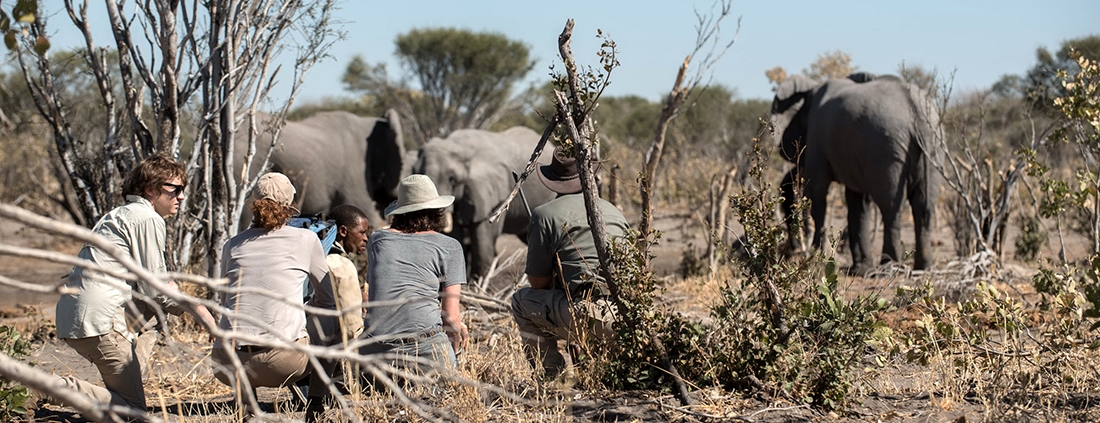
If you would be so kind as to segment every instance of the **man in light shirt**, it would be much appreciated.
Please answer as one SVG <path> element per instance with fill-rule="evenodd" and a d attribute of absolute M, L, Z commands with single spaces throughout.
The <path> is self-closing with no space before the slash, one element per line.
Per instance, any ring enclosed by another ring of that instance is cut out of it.
<path fill-rule="evenodd" d="M 98 368 L 106 388 L 72 377 L 62 378 L 69 387 L 90 396 L 98 402 L 137 408 L 143 412 L 146 408 L 146 401 L 135 339 L 147 325 L 149 317 L 157 315 L 151 304 L 134 301 L 136 293 L 150 300 L 165 313 L 178 315 L 185 311 L 183 307 L 144 281 L 127 281 L 77 265 L 68 276 L 67 286 L 73 292 L 63 294 L 57 303 L 56 314 L 57 335 Z M 167 271 L 164 255 L 166 244 L 166 226 L 164 217 L 175 215 L 184 196 L 186 175 L 183 167 L 165 156 L 153 156 L 139 163 L 125 179 L 123 190 L 127 203 L 108 212 L 95 225 L 92 231 L 115 245 L 144 268 L 157 275 Z M 92 245 L 84 245 L 78 256 L 105 268 L 126 272 L 122 264 L 106 252 Z M 196 310 L 197 316 L 214 326 L 214 320 L 206 308 L 198 304 Z M 174 282 L 169 282 L 169 288 L 176 289 Z"/>

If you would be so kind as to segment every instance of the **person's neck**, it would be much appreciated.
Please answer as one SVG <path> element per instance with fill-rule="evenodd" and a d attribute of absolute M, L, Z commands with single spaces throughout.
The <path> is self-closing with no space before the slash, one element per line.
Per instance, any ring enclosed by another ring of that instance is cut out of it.
<path fill-rule="evenodd" d="M 408 232 L 396 229 L 392 228 L 387 228 L 385 229 L 391 232 L 405 234 L 426 234 L 437 233 L 436 231 L 428 230 L 424 231 Z"/>

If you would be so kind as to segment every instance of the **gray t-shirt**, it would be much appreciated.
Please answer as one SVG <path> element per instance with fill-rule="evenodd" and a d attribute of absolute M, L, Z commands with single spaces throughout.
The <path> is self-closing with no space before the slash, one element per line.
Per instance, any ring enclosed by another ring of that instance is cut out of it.
<path fill-rule="evenodd" d="M 467 283 L 463 249 L 458 241 L 446 235 L 433 232 L 408 234 L 384 229 L 372 233 L 367 247 L 368 267 L 367 275 L 368 299 L 364 337 L 390 335 L 414 335 L 441 325 L 440 292 L 444 287 Z"/>
<path fill-rule="evenodd" d="M 284 226 L 271 231 L 260 228 L 251 228 L 238 234 L 228 241 L 223 248 L 222 274 L 229 279 L 229 291 L 222 302 L 225 307 L 236 312 L 260 320 L 261 325 L 245 319 L 237 319 L 227 315 L 222 316 L 219 327 L 226 330 L 234 330 L 246 335 L 265 337 L 276 335 L 292 340 L 307 336 L 305 311 L 300 307 L 304 285 L 307 279 L 315 291 L 311 306 L 334 309 L 332 286 L 328 274 L 329 270 L 317 235 L 306 229 Z M 237 288 L 248 289 L 241 292 Z"/>

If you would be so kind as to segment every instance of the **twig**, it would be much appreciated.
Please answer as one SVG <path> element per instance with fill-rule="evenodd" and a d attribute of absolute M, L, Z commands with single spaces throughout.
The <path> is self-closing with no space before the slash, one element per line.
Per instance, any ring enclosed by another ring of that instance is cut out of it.
<path fill-rule="evenodd" d="M 748 416 L 749 419 L 761 414 L 774 411 L 790 411 L 800 409 L 809 409 L 810 407 L 807 403 L 802 405 L 787 407 L 771 407 L 756 411 Z"/>
<path fill-rule="evenodd" d="M 708 419 L 722 421 L 736 420 L 748 422 L 752 421 L 740 417 L 732 416 L 723 416 L 704 413 L 691 410 L 687 407 L 679 407 L 662 403 L 661 401 L 652 400 L 639 402 L 642 404 L 652 404 L 657 406 L 659 410 L 662 409 L 667 409 L 681 413 L 704 419 Z"/>

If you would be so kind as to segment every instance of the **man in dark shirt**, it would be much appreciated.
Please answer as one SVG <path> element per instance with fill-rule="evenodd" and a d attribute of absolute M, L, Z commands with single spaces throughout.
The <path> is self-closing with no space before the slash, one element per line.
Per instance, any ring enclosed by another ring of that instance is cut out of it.
<path fill-rule="evenodd" d="M 512 314 L 520 331 L 526 356 L 536 369 L 540 366 L 547 376 L 555 377 L 566 371 L 566 363 L 557 345 L 559 340 L 575 340 L 577 332 L 575 317 L 588 320 L 588 334 L 608 338 L 613 334 L 611 326 L 615 318 L 605 281 L 599 275 L 599 263 L 593 235 L 589 225 L 576 160 L 558 148 L 550 165 L 540 166 L 539 179 L 550 190 L 559 194 L 557 198 L 533 210 L 529 229 L 526 271 L 531 287 L 518 290 L 512 300 Z M 628 225 L 626 219 L 614 205 L 601 199 L 599 203 L 603 214 L 607 236 L 613 238 L 623 237 Z"/>

